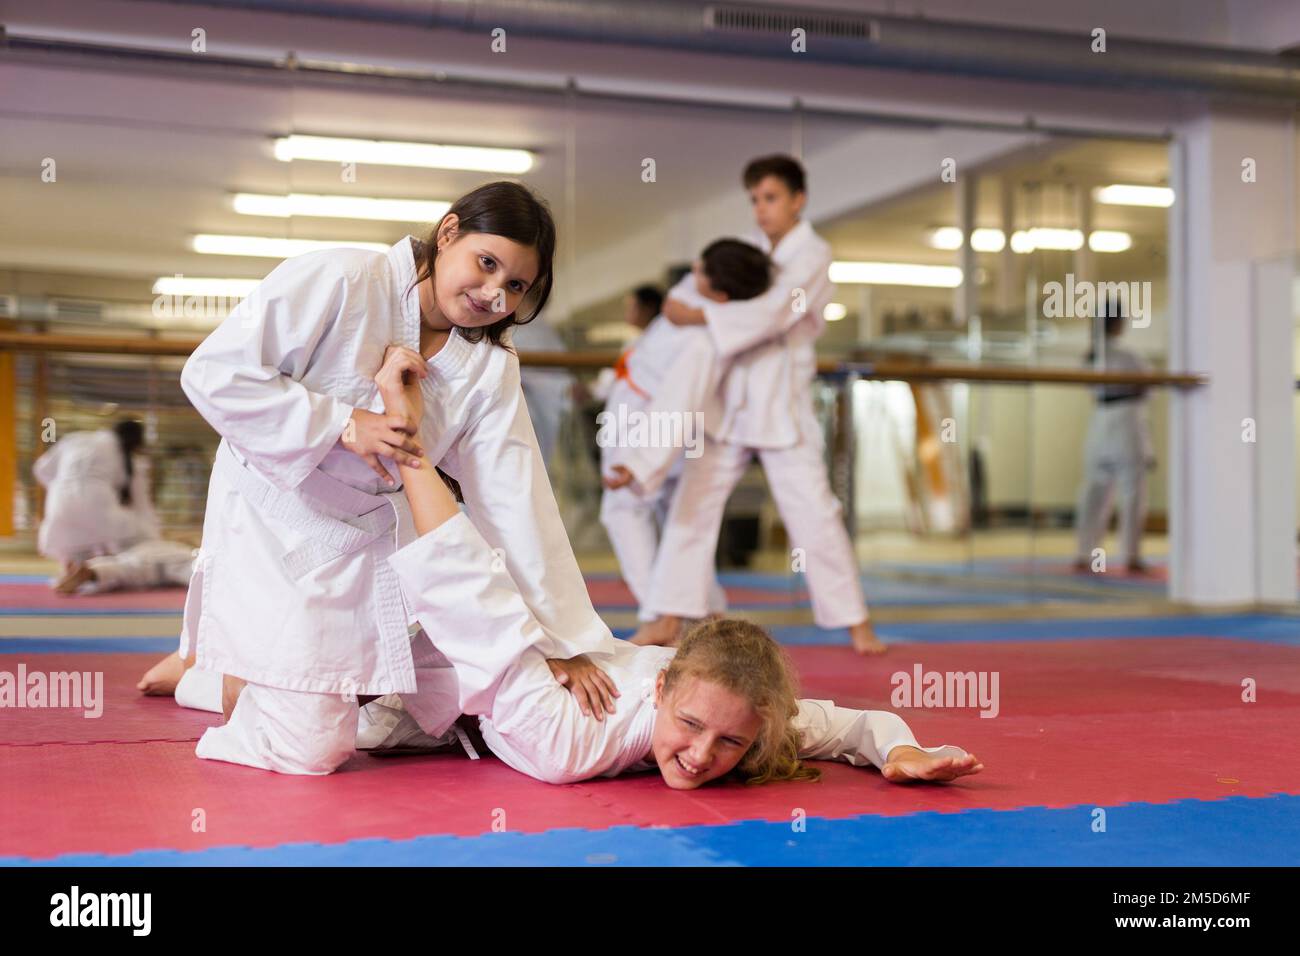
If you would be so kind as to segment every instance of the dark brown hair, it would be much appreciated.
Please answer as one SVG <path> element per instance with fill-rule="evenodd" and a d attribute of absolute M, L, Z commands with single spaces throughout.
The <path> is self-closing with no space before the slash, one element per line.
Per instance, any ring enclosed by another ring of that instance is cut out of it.
<path fill-rule="evenodd" d="M 751 299 L 765 292 L 771 284 L 771 262 L 767 255 L 753 245 L 734 239 L 720 239 L 705 248 L 701 255 L 702 268 L 713 289 L 726 293 L 731 300 Z"/>
<path fill-rule="evenodd" d="M 662 310 L 664 295 L 658 287 L 648 284 L 639 286 L 632 292 L 640 306 L 650 310 L 652 315 L 658 315 Z"/>
<path fill-rule="evenodd" d="M 133 502 L 131 492 L 134 469 L 133 457 L 144 444 L 145 433 L 143 423 L 132 419 L 125 419 L 115 423 L 112 429 L 116 437 L 124 460 L 127 483 L 120 493 L 120 503 L 125 506 L 131 506 Z"/>
<path fill-rule="evenodd" d="M 507 181 L 498 181 L 478 187 L 457 200 L 425 239 L 416 246 L 417 274 L 413 287 L 434 275 L 437 253 L 437 236 L 443 221 L 452 213 L 458 217 L 458 237 L 470 234 L 489 234 L 503 237 L 533 249 L 538 257 L 539 273 L 515 312 L 487 326 L 472 328 L 456 326 L 457 333 L 471 342 L 479 342 L 485 337 L 494 345 L 503 345 L 503 336 L 510 327 L 529 323 L 541 312 L 549 298 L 553 285 L 553 264 L 556 245 L 556 229 L 548 205 L 524 185 Z M 526 305 L 529 310 L 521 317 Z"/>
<path fill-rule="evenodd" d="M 775 154 L 753 159 L 745 168 L 742 179 L 746 189 L 754 188 L 766 176 L 774 176 L 782 180 L 792 193 L 806 192 L 806 179 L 805 170 L 798 160 L 784 154 Z"/>

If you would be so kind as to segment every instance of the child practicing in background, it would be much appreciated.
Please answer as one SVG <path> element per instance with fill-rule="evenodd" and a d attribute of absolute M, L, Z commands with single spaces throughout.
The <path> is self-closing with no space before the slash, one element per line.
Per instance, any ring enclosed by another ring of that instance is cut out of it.
<path fill-rule="evenodd" d="M 144 449 L 144 427 L 139 421 L 123 420 L 110 429 L 69 433 L 33 462 L 33 475 L 46 490 L 44 516 L 38 531 L 37 548 L 40 553 L 61 563 L 60 583 L 91 557 L 114 554 L 141 542 L 159 538 L 160 526 L 151 498 L 149 461 Z"/>
<path fill-rule="evenodd" d="M 224 676 L 221 704 L 228 723 L 208 729 L 195 748 L 198 756 L 294 774 L 331 773 L 354 752 L 359 699 L 396 693 L 423 730 L 436 739 L 452 731 L 459 713 L 455 673 L 413 624 L 387 557 L 414 537 L 409 511 L 385 458 L 437 476 L 436 464 L 459 485 L 470 518 L 538 622 L 538 648 L 554 660 L 550 666 L 599 715 L 606 694 L 604 675 L 581 654 L 604 651 L 610 634 L 592 606 L 547 479 L 521 392 L 518 358 L 503 340 L 511 326 L 535 318 L 552 290 L 555 228 L 546 205 L 520 184 L 495 181 L 457 199 L 423 244 L 407 236 L 383 254 L 345 248 L 303 254 L 279 265 L 192 354 L 182 373 L 182 388 L 221 438 L 211 479 L 201 547 L 188 596 L 180 650 L 172 662 L 182 668 L 193 650 L 196 670 Z M 415 357 L 422 369 L 420 393 L 428 411 L 418 421 L 385 413 L 373 378 L 394 342 Z"/>
<path fill-rule="evenodd" d="M 656 286 L 647 284 L 639 286 L 624 297 L 624 310 L 623 321 L 637 331 L 638 335 L 644 332 L 655 319 L 660 316 L 664 297 L 662 291 Z M 611 367 L 600 370 L 595 379 L 587 388 L 587 394 L 593 399 L 603 404 L 609 401 L 612 388 L 619 379 L 619 370 Z M 637 337 L 627 348 L 624 354 L 636 345 Z"/>
<path fill-rule="evenodd" d="M 54 590 L 62 595 L 94 594 L 118 590 L 140 590 L 164 587 L 186 587 L 190 581 L 196 549 L 193 545 L 162 539 L 144 541 L 113 554 L 94 557 L 70 565 L 66 574 L 54 584 Z"/>
<path fill-rule="evenodd" d="M 544 782 L 560 784 L 657 768 L 669 787 L 687 791 L 736 771 L 751 783 L 817 778 L 819 772 L 802 764 L 803 759 L 840 759 L 858 767 L 871 763 L 891 782 L 946 781 L 984 769 L 976 757 L 956 747 L 921 748 L 903 720 L 893 713 L 838 708 L 832 701 L 798 700 L 790 668 L 779 646 L 757 626 L 738 620 L 710 620 L 686 635 L 679 648 L 637 646 L 608 637 L 605 663 L 619 698 L 616 710 L 600 722 L 588 719 L 552 676 L 545 659 L 547 638 L 510 578 L 432 468 L 399 465 L 418 538 L 388 558 L 431 641 L 458 672 L 461 709 L 480 718 L 479 727 L 490 750 L 511 767 Z M 423 410 L 419 384 L 422 362 L 405 351 L 393 350 L 377 376 L 388 412 L 417 419 Z"/>
<path fill-rule="evenodd" d="M 651 420 L 650 413 L 675 415 L 683 425 L 677 433 L 702 442 L 704 429 L 694 425 L 703 415 L 698 408 L 664 409 L 665 396 L 672 396 L 680 381 L 705 378 L 704 390 L 715 373 L 714 352 L 703 328 L 673 325 L 661 316 L 652 320 L 636 343 L 621 357 L 607 402 L 598 439 L 602 455 L 601 474 L 615 474 L 630 451 L 652 436 L 664 437 Z M 599 513 L 627 584 L 638 602 L 640 620 L 654 619 L 646 605 L 659 537 L 674 495 L 684 456 L 680 445 L 670 451 L 672 465 L 662 484 L 654 491 L 635 485 L 604 489 Z M 770 284 L 771 265 L 765 253 L 746 243 L 725 239 L 711 243 L 689 273 L 668 294 L 694 305 L 750 299 L 762 294 Z M 707 612 L 720 613 L 725 610 L 725 596 L 715 577 L 708 593 Z"/>
<path fill-rule="evenodd" d="M 1146 494 L 1147 474 L 1155 462 L 1147 412 L 1146 387 L 1138 385 L 1104 385 L 1095 389 L 1097 402 L 1092 414 L 1084 448 L 1084 475 L 1079 489 L 1076 512 L 1077 549 L 1074 570 L 1085 573 L 1094 571 L 1094 552 L 1103 542 L 1118 491 L 1119 535 L 1122 555 L 1128 574 L 1147 574 L 1150 568 L 1141 559 L 1141 540 L 1146 518 Z M 1128 321 L 1121 303 L 1117 300 L 1102 303 L 1100 342 L 1089 356 L 1089 363 L 1096 369 L 1112 372 L 1147 372 L 1150 368 L 1141 355 L 1117 343 Z"/>
<path fill-rule="evenodd" d="M 726 501 L 756 453 L 793 547 L 801 554 L 815 622 L 822 628 L 847 628 L 856 651 L 866 654 L 882 653 L 887 647 L 875 637 L 860 583 L 855 552 L 844 525 L 840 505 L 829 483 L 820 427 L 813 408 L 812 383 L 816 369 L 814 343 L 825 327 L 823 312 L 830 299 L 830 247 L 801 215 L 807 201 L 804 168 L 791 157 L 779 155 L 752 160 L 743 174 L 759 230 L 753 241 L 770 255 L 778 271 L 768 292 L 749 302 L 705 302 L 701 308 L 668 297 L 663 313 L 671 323 L 706 327 L 720 361 L 727 363 L 720 387 L 711 391 L 704 453 L 685 462 L 660 545 L 644 609 L 655 619 L 643 625 L 633 640 L 645 644 L 671 644 L 681 636 L 683 619 L 702 618 L 707 610 L 707 589 Z M 631 482 L 651 487 L 665 467 L 650 449 L 625 462 L 623 472 L 605 480 L 608 488 Z"/>

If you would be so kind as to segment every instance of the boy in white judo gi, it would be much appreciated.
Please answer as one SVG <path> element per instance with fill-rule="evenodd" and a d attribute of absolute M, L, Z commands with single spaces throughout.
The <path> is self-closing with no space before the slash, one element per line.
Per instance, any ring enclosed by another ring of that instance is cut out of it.
<path fill-rule="evenodd" d="M 618 702 L 603 722 L 590 719 L 552 678 L 545 659 L 546 636 L 491 550 L 432 470 L 402 467 L 403 486 L 419 538 L 388 557 L 427 635 L 458 672 L 461 709 L 480 717 L 479 727 L 490 750 L 514 769 L 545 782 L 560 784 L 657 768 L 669 788 L 691 790 L 735 772 L 754 782 L 816 778 L 818 771 L 803 764 L 806 759 L 839 759 L 856 766 L 875 765 L 890 782 L 945 781 L 983 770 L 978 758 L 955 746 L 921 748 L 904 721 L 893 713 L 842 708 L 827 700 L 798 700 L 790 668 L 778 645 L 758 627 L 745 621 L 721 619 L 708 622 L 686 636 L 680 648 L 638 646 L 608 638 L 604 665 L 617 688 Z M 419 395 L 420 361 L 395 350 L 378 375 L 388 408 L 418 417 L 423 404 Z"/>
<path fill-rule="evenodd" d="M 600 515 L 625 580 L 637 600 L 640 620 L 653 620 L 654 615 L 646 605 L 660 533 L 677 488 L 684 456 L 700 455 L 704 435 L 702 399 L 678 396 L 707 394 L 716 384 L 715 354 L 704 330 L 700 327 L 675 325 L 659 315 L 647 325 L 643 334 L 620 358 L 605 409 L 598 418 L 602 474 L 616 474 L 630 450 L 659 443 L 671 466 L 657 489 L 648 490 L 634 483 L 603 490 Z M 763 293 L 771 283 L 771 265 L 765 253 L 747 243 L 726 239 L 715 241 L 703 250 L 693 269 L 668 293 L 672 297 L 698 307 L 706 303 L 749 300 Z M 726 609 L 725 595 L 714 577 L 707 597 L 707 612 L 720 613 Z M 685 401 L 687 407 L 671 408 L 672 403 Z"/>
<path fill-rule="evenodd" d="M 757 454 L 793 546 L 801 555 L 816 624 L 824 628 L 847 628 L 857 652 L 879 654 L 886 648 L 874 635 L 858 574 L 856 556 L 828 477 L 821 431 L 815 415 L 811 388 L 816 369 L 815 341 L 825 327 L 823 311 L 830 300 L 830 247 L 801 216 L 806 200 L 805 171 L 794 158 L 778 155 L 752 160 L 743 174 L 759 230 L 751 241 L 770 255 L 778 270 L 769 292 L 748 302 L 709 302 L 697 308 L 669 297 L 663 313 L 674 324 L 704 326 L 720 361 L 721 385 L 707 397 L 704 453 L 686 460 L 653 572 L 645 607 L 657 618 L 642 627 L 634 639 L 639 643 L 669 644 L 681 636 L 683 619 L 702 618 L 707 611 L 708 583 L 726 501 L 753 457 Z M 630 481 L 652 486 L 666 470 L 662 458 L 644 449 L 623 463 L 627 471 L 608 484 Z"/>
<path fill-rule="evenodd" d="M 1154 464 L 1145 386 L 1106 385 L 1096 388 L 1096 403 L 1090 422 L 1084 450 L 1084 475 L 1079 491 L 1076 512 L 1077 548 L 1075 570 L 1081 572 L 1093 571 L 1093 551 L 1102 543 L 1118 496 L 1120 549 L 1129 574 L 1145 574 L 1149 567 L 1141 560 L 1141 539 L 1145 523 L 1147 473 Z M 1104 334 L 1099 362 L 1096 350 L 1089 358 L 1093 365 L 1107 372 L 1145 372 L 1150 369 L 1143 357 L 1117 343 L 1127 321 L 1119 302 L 1111 302 L 1104 310 Z"/>

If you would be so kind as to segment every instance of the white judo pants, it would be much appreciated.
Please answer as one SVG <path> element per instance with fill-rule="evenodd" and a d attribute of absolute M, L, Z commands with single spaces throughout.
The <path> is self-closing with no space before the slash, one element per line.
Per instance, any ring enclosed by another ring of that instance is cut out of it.
<path fill-rule="evenodd" d="M 700 618 L 708 611 L 708 591 L 725 505 L 753 456 L 757 454 L 792 546 L 802 552 L 815 623 L 822 628 L 845 628 L 864 622 L 869 616 L 858 574 L 856 557 L 842 518 L 842 509 L 830 486 L 820 434 L 810 410 L 801 428 L 803 438 L 793 447 L 778 449 L 752 449 L 707 438 L 701 456 L 686 460 L 656 559 L 647 604 L 653 614 Z"/>
<path fill-rule="evenodd" d="M 1098 405 L 1091 420 L 1085 446 L 1084 478 L 1080 487 L 1076 509 L 1077 559 L 1091 563 L 1093 550 L 1102 545 L 1116 502 L 1119 510 L 1119 537 L 1122 559 L 1125 563 L 1139 560 L 1147 503 L 1147 475 L 1151 453 L 1144 403 L 1135 400 Z"/>
<path fill-rule="evenodd" d="M 206 729 L 195 750 L 196 756 L 288 774 L 317 775 L 332 773 L 357 750 L 358 734 L 380 738 L 369 742 L 374 750 L 389 744 L 396 746 L 412 742 L 429 745 L 454 741 L 454 722 L 460 714 L 459 687 L 454 669 L 421 631 L 414 634 L 412 647 L 417 683 L 417 693 L 398 695 L 414 726 L 391 727 L 376 736 L 373 723 L 360 714 L 355 695 L 311 693 L 246 683 L 227 724 Z M 178 705 L 221 713 L 221 676 L 190 668 L 175 691 Z"/>
<path fill-rule="evenodd" d="M 655 493 L 643 494 L 628 486 L 603 492 L 600 509 L 600 519 L 606 531 L 619 564 L 622 576 L 638 603 L 638 620 L 654 620 L 656 616 L 647 606 L 656 554 L 679 479 L 675 474 Z M 711 566 L 706 605 L 708 613 L 724 613 L 727 608 L 726 597 Z"/>
<path fill-rule="evenodd" d="M 96 576 L 95 591 L 107 591 L 125 589 L 144 589 L 168 586 L 186 586 L 190 582 L 193 566 L 195 548 L 177 542 L 158 539 L 138 543 L 116 554 L 90 558 L 86 563 Z"/>

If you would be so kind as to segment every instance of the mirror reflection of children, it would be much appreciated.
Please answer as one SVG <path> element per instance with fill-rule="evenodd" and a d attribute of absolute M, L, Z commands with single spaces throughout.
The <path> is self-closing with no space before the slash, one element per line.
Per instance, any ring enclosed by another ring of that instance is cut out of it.
<path fill-rule="evenodd" d="M 1089 426 L 1084 451 L 1084 472 L 1076 508 L 1076 529 L 1077 545 L 1075 571 L 1082 573 L 1094 570 L 1094 550 L 1101 546 L 1118 498 L 1120 550 L 1123 563 L 1130 574 L 1145 574 L 1150 569 L 1141 558 L 1141 543 L 1146 515 L 1147 472 L 1155 465 L 1147 410 L 1146 387 L 1138 385 L 1103 385 L 1096 389 L 1096 403 Z M 1147 372 L 1150 367 L 1138 353 L 1117 344 L 1128 320 L 1116 301 L 1104 308 L 1104 338 L 1101 344 L 1101 368 L 1108 372 Z M 1096 349 L 1088 360 L 1096 366 Z"/>
<path fill-rule="evenodd" d="M 601 473 L 606 476 L 600 514 L 626 583 L 638 602 L 639 620 L 654 620 L 654 614 L 646 606 L 660 533 L 672 504 L 684 460 L 681 448 L 672 450 L 670 469 L 655 491 L 633 483 L 631 472 L 621 463 L 630 450 L 630 428 L 620 427 L 650 413 L 673 413 L 702 417 L 701 409 L 666 409 L 682 379 L 714 375 L 714 351 L 702 327 L 674 325 L 661 315 L 649 320 L 641 337 L 621 356 L 604 411 L 612 427 L 601 430 Z M 691 304 L 748 300 L 763 293 L 770 285 L 771 263 L 760 249 L 737 240 L 723 239 L 706 246 L 693 268 L 668 294 Z M 709 589 L 707 611 L 712 615 L 726 610 L 726 597 L 715 577 Z"/>
<path fill-rule="evenodd" d="M 486 543 L 432 469 L 401 466 L 401 477 L 418 539 L 388 557 L 420 622 L 436 647 L 458 672 L 461 709 L 477 716 L 485 744 L 510 767 L 542 781 L 559 784 L 656 768 L 670 789 L 691 790 L 734 773 L 753 783 L 817 778 L 819 772 L 805 760 L 835 759 L 857 766 L 875 765 L 890 782 L 947 781 L 983 770 L 978 758 L 954 746 L 921 748 L 904 721 L 893 713 L 840 708 L 828 700 L 798 700 L 790 667 L 778 644 L 759 627 L 741 620 L 715 619 L 686 634 L 679 648 L 635 645 L 609 638 L 605 667 L 620 691 L 618 709 L 601 723 L 587 718 L 552 678 L 542 653 L 542 630 Z M 377 378 L 387 409 L 409 416 L 421 415 L 418 356 L 392 349 Z"/>
<path fill-rule="evenodd" d="M 115 554 L 141 542 L 159 538 L 160 525 L 151 498 L 149 459 L 145 451 L 144 426 L 138 421 L 124 419 L 109 429 L 68 433 L 33 462 L 33 475 L 46 489 L 44 516 L 37 534 L 38 553 L 61 562 L 61 579 L 92 557 Z"/>

